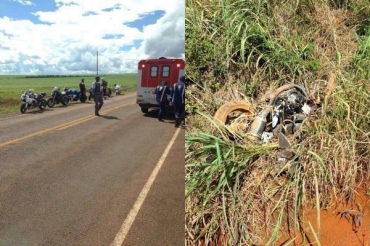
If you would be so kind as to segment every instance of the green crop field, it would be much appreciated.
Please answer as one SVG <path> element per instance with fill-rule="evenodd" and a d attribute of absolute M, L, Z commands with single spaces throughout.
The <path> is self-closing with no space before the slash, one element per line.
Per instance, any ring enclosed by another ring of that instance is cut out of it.
<path fill-rule="evenodd" d="M 19 112 L 21 91 L 24 90 L 33 89 L 35 93 L 46 92 L 49 98 L 52 89 L 56 86 L 61 88 L 61 90 L 65 87 L 79 90 L 79 84 L 84 77 L 86 88 L 89 88 L 94 79 L 95 75 L 57 76 L 31 76 L 9 75 L 0 75 L 0 114 L 7 114 L 17 112 Z M 103 76 L 108 82 L 108 87 L 118 84 L 123 86 L 123 93 L 128 92 L 136 91 L 137 74 L 111 74 L 109 75 L 101 75 L 101 79 Z"/>

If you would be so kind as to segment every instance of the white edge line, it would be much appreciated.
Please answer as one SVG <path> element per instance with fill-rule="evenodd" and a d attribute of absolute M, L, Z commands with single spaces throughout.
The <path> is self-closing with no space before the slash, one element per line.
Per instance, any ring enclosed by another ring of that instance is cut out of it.
<path fill-rule="evenodd" d="M 114 240 L 111 244 L 110 246 L 121 246 L 137 215 L 156 177 L 168 154 L 177 136 L 180 131 L 180 128 L 178 128 L 164 152 L 155 167 L 146 183 L 140 193 L 138 197 L 125 220 L 123 223 Z"/>

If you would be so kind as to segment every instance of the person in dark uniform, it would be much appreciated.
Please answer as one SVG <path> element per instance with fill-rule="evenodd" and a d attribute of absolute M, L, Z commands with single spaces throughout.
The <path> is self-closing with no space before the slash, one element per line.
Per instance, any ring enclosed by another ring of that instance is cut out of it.
<path fill-rule="evenodd" d="M 86 95 L 86 88 L 84 83 L 84 79 L 81 79 L 81 81 L 79 85 L 80 91 L 82 93 Z"/>
<path fill-rule="evenodd" d="M 91 90 L 94 96 L 95 108 L 95 114 L 96 116 L 100 116 L 99 111 L 102 107 L 104 103 L 103 96 L 103 92 L 102 85 L 98 82 L 100 81 L 100 77 L 98 76 L 96 76 L 94 81 L 91 86 Z"/>
<path fill-rule="evenodd" d="M 79 85 L 81 96 L 80 94 L 81 102 L 85 102 L 87 98 L 86 93 L 86 88 L 84 83 L 84 79 L 81 79 L 81 81 Z"/>
<path fill-rule="evenodd" d="M 167 85 L 166 81 L 161 81 L 160 85 L 157 86 L 155 90 L 154 94 L 156 94 L 156 100 L 159 104 L 160 108 L 158 116 L 158 121 L 163 121 L 163 117 L 165 113 L 166 109 L 166 105 L 168 104 L 167 95 L 169 95 L 172 93 Z"/>
<path fill-rule="evenodd" d="M 172 102 L 174 106 L 175 110 L 175 116 L 176 120 L 175 127 L 179 127 L 184 116 L 185 110 L 185 76 L 181 76 L 178 82 L 175 83 L 172 88 L 171 94 Z"/>

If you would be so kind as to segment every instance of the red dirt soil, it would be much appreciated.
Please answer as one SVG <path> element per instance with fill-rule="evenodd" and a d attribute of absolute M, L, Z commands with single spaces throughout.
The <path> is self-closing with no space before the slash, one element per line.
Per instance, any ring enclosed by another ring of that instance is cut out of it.
<path fill-rule="evenodd" d="M 363 192 L 361 194 L 356 196 L 355 201 L 348 204 L 341 204 L 328 210 L 320 210 L 320 232 L 318 229 L 317 223 L 316 210 L 306 211 L 306 222 L 302 225 L 304 230 L 307 234 L 309 239 L 304 242 L 299 234 L 296 234 L 297 238 L 294 243 L 288 245 L 312 245 L 333 246 L 370 246 L 370 197 Z M 320 244 L 317 243 L 310 229 L 309 222 L 310 222 L 318 236 Z M 283 242 L 287 242 L 287 238 L 281 237 L 278 245 L 284 245 Z"/>

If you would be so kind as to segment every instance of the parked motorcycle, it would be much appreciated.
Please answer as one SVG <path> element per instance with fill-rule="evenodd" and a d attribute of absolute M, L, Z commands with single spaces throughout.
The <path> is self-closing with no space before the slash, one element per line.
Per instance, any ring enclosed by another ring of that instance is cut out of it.
<path fill-rule="evenodd" d="M 71 89 L 69 90 L 66 86 L 61 94 L 66 96 L 66 102 L 68 103 L 70 101 L 76 101 L 81 100 L 79 101 L 83 103 L 86 102 L 87 98 L 87 96 L 83 93 L 75 89 Z"/>
<path fill-rule="evenodd" d="M 103 89 L 103 98 L 106 99 L 109 97 L 112 97 L 112 89 L 109 87 L 105 88 L 107 89 Z"/>
<path fill-rule="evenodd" d="M 107 93 L 108 97 L 112 97 L 112 88 L 110 87 L 107 88 Z"/>
<path fill-rule="evenodd" d="M 44 110 L 46 107 L 47 103 L 45 99 L 42 98 L 46 96 L 46 92 L 42 92 L 38 94 L 34 94 L 32 90 L 27 91 L 29 92 L 20 91 L 22 92 L 21 99 L 22 102 L 20 108 L 21 113 L 25 113 L 26 111 L 27 110 L 38 107 L 40 110 Z"/>
<path fill-rule="evenodd" d="M 61 91 L 60 93 L 60 88 L 56 87 L 52 90 L 51 95 L 51 97 L 47 100 L 47 104 L 50 108 L 54 107 L 55 104 L 59 104 L 60 103 L 64 106 L 68 105 L 67 104 L 66 99 L 66 95 L 62 95 Z"/>
<path fill-rule="evenodd" d="M 122 86 L 120 85 L 115 85 L 115 95 L 120 95 L 121 94 Z"/>
<path fill-rule="evenodd" d="M 88 99 L 89 101 L 93 99 L 94 99 L 94 95 L 93 90 L 90 86 L 89 90 L 89 94 Z"/>

